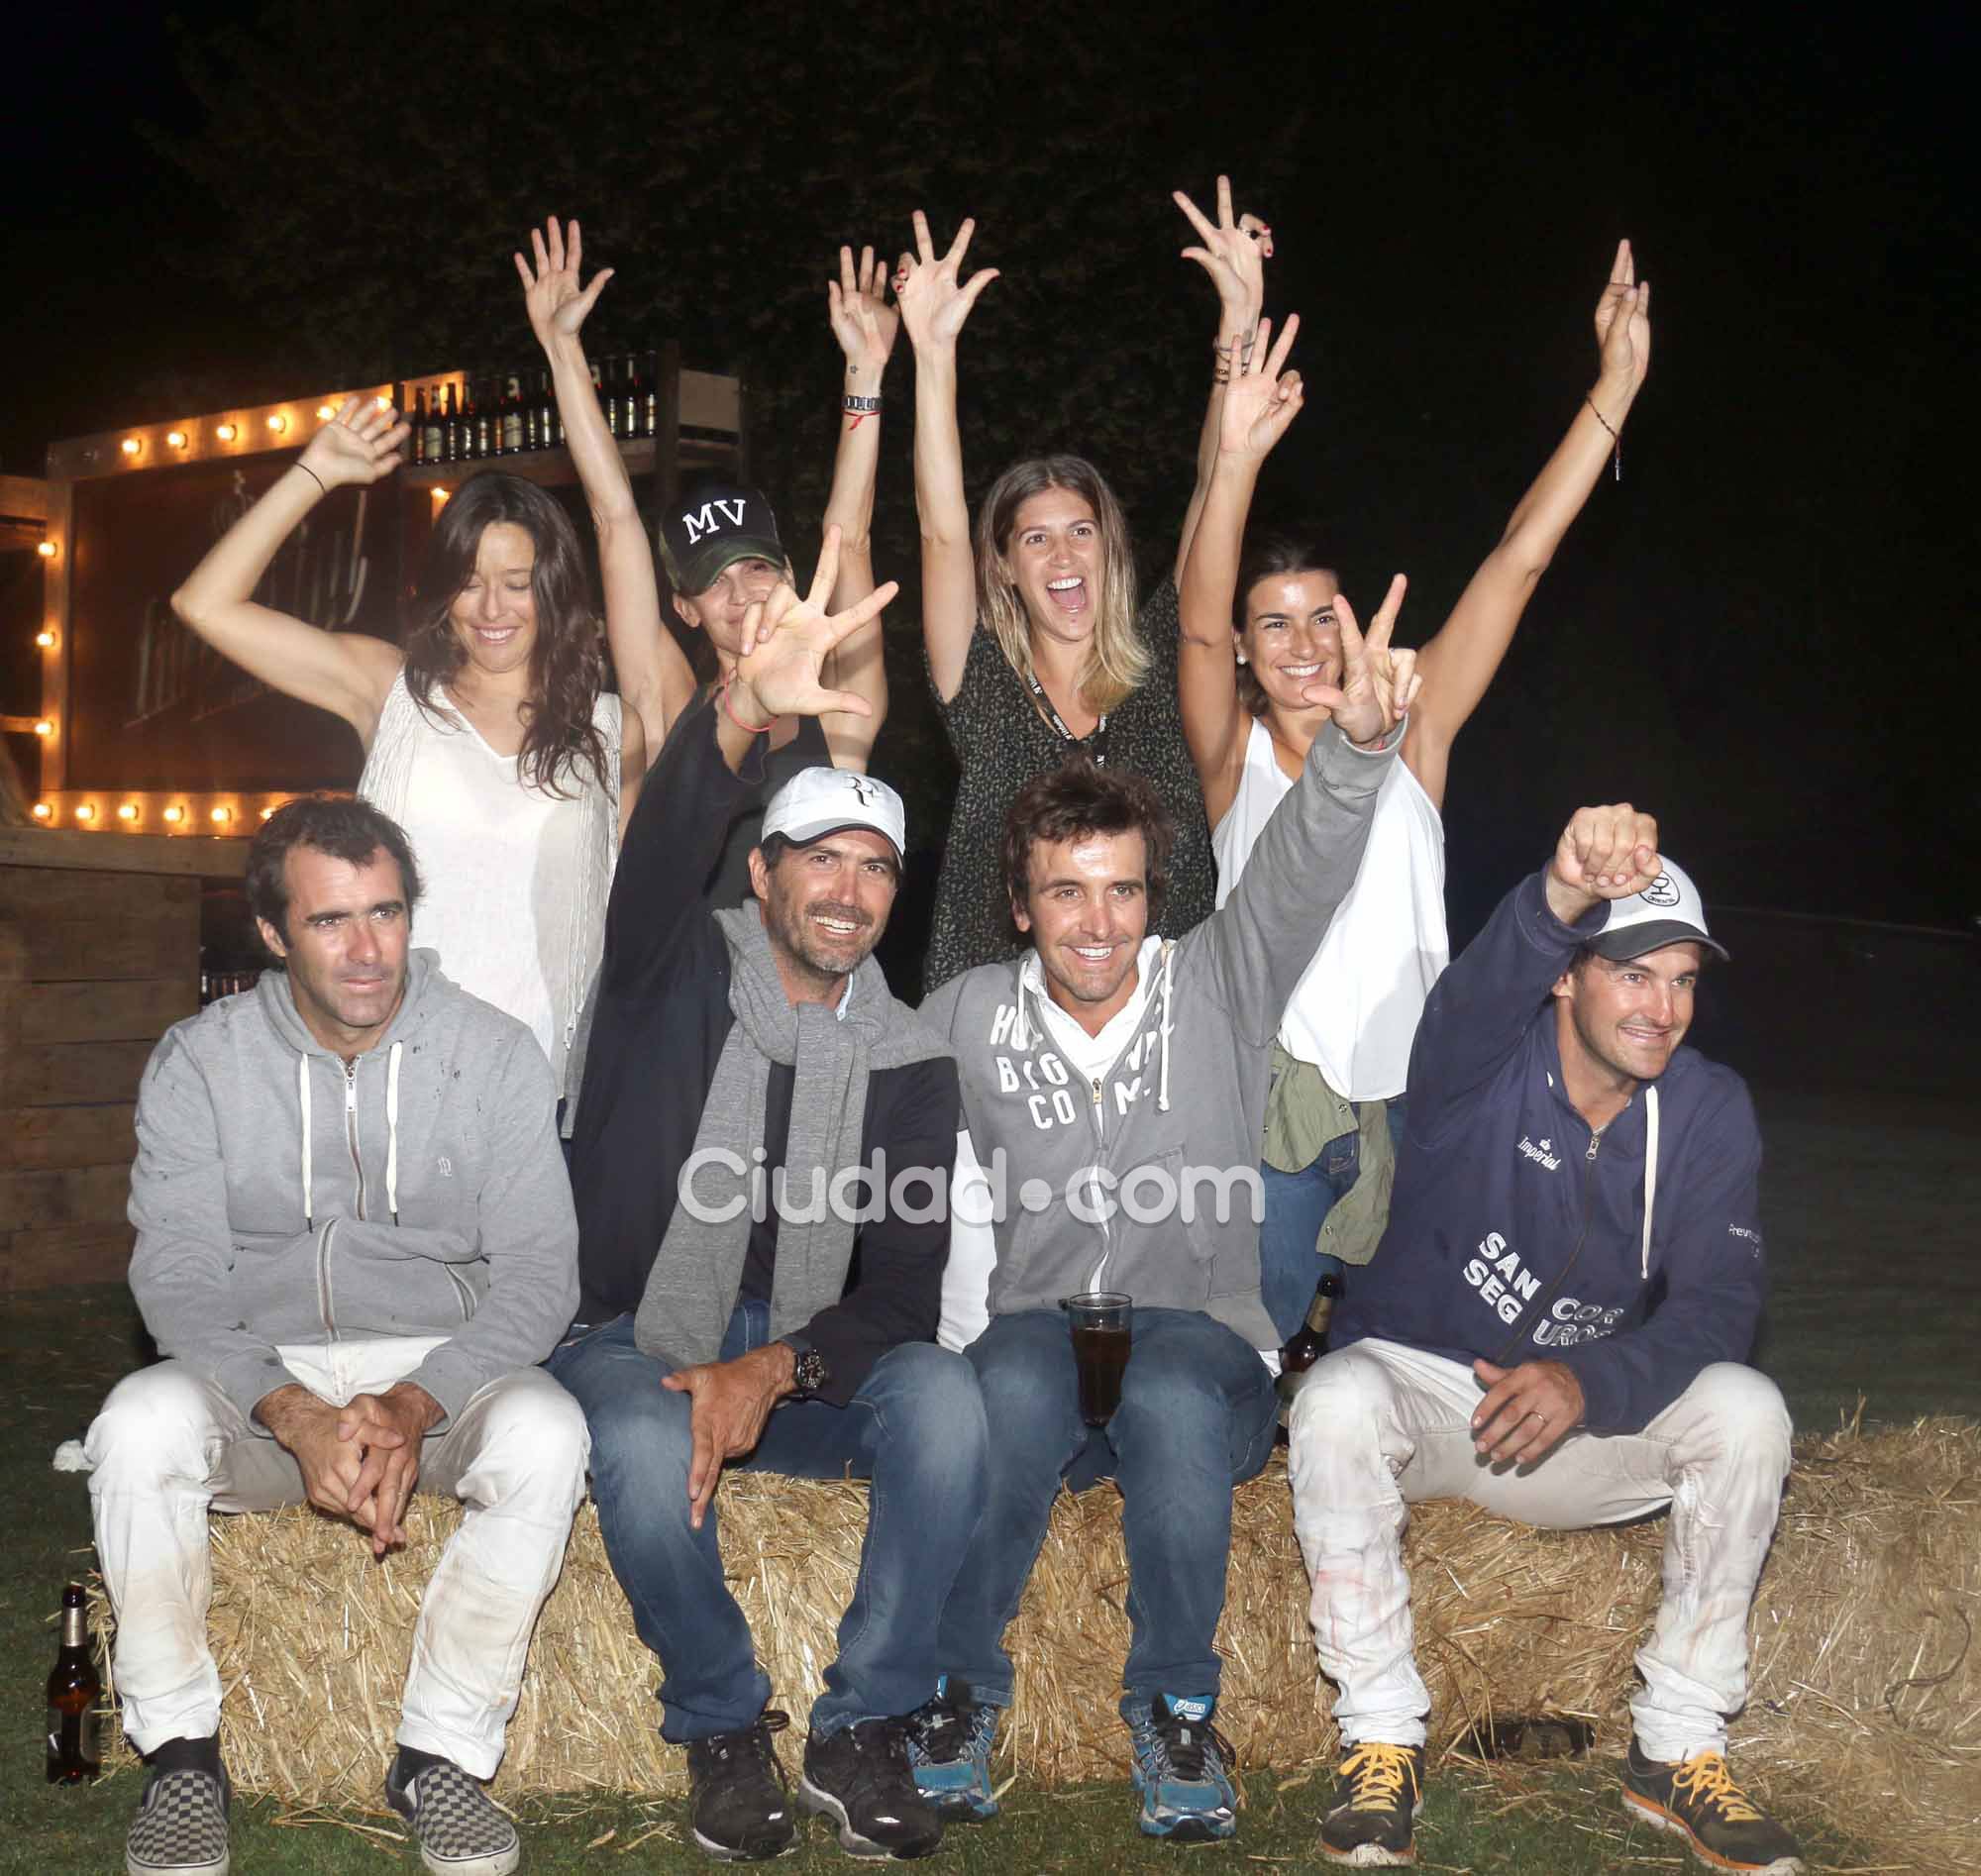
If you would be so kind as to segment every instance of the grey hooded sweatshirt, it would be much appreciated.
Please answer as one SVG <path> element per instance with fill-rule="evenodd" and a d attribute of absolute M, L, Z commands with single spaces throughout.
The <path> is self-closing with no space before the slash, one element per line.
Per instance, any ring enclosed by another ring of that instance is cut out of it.
<path fill-rule="evenodd" d="M 453 1417 L 484 1384 L 544 1359 L 575 1308 L 575 1221 L 556 1132 L 553 1075 L 530 1030 L 442 976 L 435 952 L 413 950 L 402 1007 L 375 1046 L 349 1065 L 314 1039 L 297 1012 L 285 972 L 264 971 L 255 991 L 223 999 L 166 1032 L 150 1058 L 139 1096 L 130 1213 L 138 1234 L 129 1282 L 157 1346 L 212 1380 L 244 1413 L 292 1380 L 275 1347 L 365 1338 L 448 1336 L 409 1376 Z"/>
<path fill-rule="evenodd" d="M 1089 1082 L 1056 1051 L 1037 999 L 1021 983 L 1024 960 L 981 966 L 946 983 L 923 1003 L 920 1013 L 955 1049 L 972 1143 L 992 1184 L 996 1256 L 987 1303 L 991 1315 L 1056 1306 L 1063 1297 L 1099 1288 L 1128 1293 L 1137 1304 L 1204 1311 L 1262 1350 L 1280 1342 L 1260 1300 L 1257 1178 L 1272 1046 L 1286 1004 L 1362 861 L 1377 791 L 1402 740 L 1402 724 L 1375 752 L 1356 749 L 1330 723 L 1314 741 L 1301 779 L 1276 808 L 1225 906 L 1166 948 L 1147 988 L 1142 1024 L 1104 1075 Z"/>

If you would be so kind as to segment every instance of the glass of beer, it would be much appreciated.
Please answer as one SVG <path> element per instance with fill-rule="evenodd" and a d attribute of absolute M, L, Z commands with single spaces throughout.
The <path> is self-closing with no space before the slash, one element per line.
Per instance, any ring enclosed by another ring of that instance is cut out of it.
<path fill-rule="evenodd" d="M 1104 1426 L 1119 1406 L 1123 1378 L 1131 1347 L 1131 1298 L 1123 1293 L 1092 1292 L 1064 1299 L 1077 1373 L 1081 1415 L 1089 1426 Z"/>

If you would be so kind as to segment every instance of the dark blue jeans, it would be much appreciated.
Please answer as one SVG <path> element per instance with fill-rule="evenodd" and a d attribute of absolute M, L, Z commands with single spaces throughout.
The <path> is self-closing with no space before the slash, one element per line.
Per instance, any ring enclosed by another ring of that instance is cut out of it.
<path fill-rule="evenodd" d="M 1316 1237 L 1334 1204 L 1352 1189 L 1360 1175 L 1359 1132 L 1348 1132 L 1326 1143 L 1309 1166 L 1291 1174 L 1260 1163 L 1264 1201 L 1260 1236 L 1261 1298 L 1283 1345 L 1301 1328 L 1323 1272 L 1344 1273 L 1340 1259 L 1315 1252 Z M 1387 1103 L 1386 1117 L 1393 1148 L 1401 1145 L 1406 1118 L 1406 1096 L 1399 1095 Z"/>
<path fill-rule="evenodd" d="M 1199 1311 L 1136 1307 L 1120 1407 L 1104 1428 L 1091 1429 L 1081 1419 L 1067 1319 L 1056 1310 L 997 1315 L 966 1353 L 977 1373 L 987 1421 L 998 1430 L 990 1449 L 988 1511 L 942 1615 L 938 1645 L 944 1670 L 968 1681 L 977 1698 L 1002 1707 L 1012 1700 L 1012 1667 L 1000 1643 L 1045 1536 L 1051 1506 L 1063 1480 L 1076 1491 L 1111 1473 L 1122 1495 L 1132 1642 L 1123 1677 L 1129 1696 L 1215 1695 L 1220 1681 L 1214 1636 L 1225 1595 L 1232 1488 L 1259 1473 L 1272 1449 L 1277 1405 L 1271 1377 L 1256 1352 L 1228 1328 Z"/>
<path fill-rule="evenodd" d="M 907 1713 L 933 1696 L 941 1664 L 934 1649 L 938 1617 L 984 1511 L 987 1424 L 975 1376 L 963 1357 L 930 1344 L 905 1344 L 883 1356 L 844 1408 L 814 1400 L 774 1408 L 757 1448 L 726 1468 L 814 1479 L 870 1480 L 868 1524 L 855 1591 L 838 1629 L 839 1652 L 811 1714 L 812 1731 L 824 1735 L 860 1720 Z M 638 1634 L 662 1661 L 663 1737 L 678 1744 L 750 1725 L 771 1698 L 746 1619 L 725 1582 L 717 1541 L 720 1489 L 698 1532 L 689 1520 L 690 1396 L 659 1385 L 671 1365 L 636 1348 L 632 1316 L 623 1316 L 559 1348 L 546 1366 L 582 1407 L 591 1430 L 591 1489 L 611 1566 L 631 1606 Z M 731 1359 L 768 1341 L 768 1304 L 745 1300 L 732 1317 L 720 1358 Z"/>

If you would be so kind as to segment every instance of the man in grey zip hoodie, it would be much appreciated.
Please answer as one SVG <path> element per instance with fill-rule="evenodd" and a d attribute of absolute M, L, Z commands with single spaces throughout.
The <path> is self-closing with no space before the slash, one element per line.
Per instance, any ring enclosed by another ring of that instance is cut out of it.
<path fill-rule="evenodd" d="M 1333 712 L 1225 906 L 1177 942 L 1147 937 L 1169 839 L 1168 814 L 1142 778 L 1081 764 L 1032 781 L 1006 817 L 1003 864 L 1014 919 L 1034 947 L 1021 961 L 983 966 L 942 986 L 921 1011 L 957 1052 L 967 1125 L 991 1187 L 996 1260 L 989 1281 L 989 1327 L 969 1348 L 991 1427 L 989 1500 L 978 1537 L 945 1609 L 937 1652 L 950 1672 L 913 1737 L 918 1782 L 946 1815 L 985 1818 L 994 1813 L 988 1756 L 1013 1678 L 1000 1642 L 1040 1546 L 1056 1491 L 1112 1474 L 1123 1494 L 1132 1633 L 1121 1712 L 1131 1730 L 1144 1832 L 1186 1841 L 1228 1836 L 1235 1826 L 1225 1748 L 1209 1724 L 1220 1678 L 1213 1637 L 1223 1601 L 1232 1488 L 1266 1461 L 1277 1409 L 1268 1358 L 1279 1342 L 1259 1296 L 1257 1162 L 1273 1038 L 1314 942 L 1357 875 L 1376 798 L 1416 686 L 1413 653 L 1389 650 L 1400 581 L 1364 639 L 1342 603 L 1343 687 L 1312 687 Z M 1133 1297 L 1133 1344 L 1117 1408 L 1099 1429 L 1084 1424 L 1061 1298 L 1105 1289 Z"/>
<path fill-rule="evenodd" d="M 418 877 L 402 831 L 366 802 L 315 795 L 279 808 L 250 847 L 247 896 L 278 969 L 165 1033 L 149 1063 L 138 1101 L 131 1287 L 165 1360 L 119 1383 L 87 1436 L 97 1549 L 117 1616 L 115 1668 L 127 1733 L 153 1767 L 126 1848 L 131 1871 L 216 1876 L 228 1867 L 219 1672 L 206 1645 L 206 1511 L 245 1511 L 306 1501 L 357 1525 L 377 1555 L 404 1536 L 399 1521 L 414 1486 L 456 1493 L 470 1509 L 427 1584 L 385 1795 L 412 1823 L 428 1868 L 461 1876 L 501 1876 L 519 1861 L 517 1832 L 476 1784 L 495 1773 L 534 1622 L 560 1567 L 588 1452 L 582 1411 L 540 1368 L 575 1306 L 575 1222 L 555 1129 L 553 1077 L 528 1029 L 446 980 L 433 953 L 408 951 Z"/>

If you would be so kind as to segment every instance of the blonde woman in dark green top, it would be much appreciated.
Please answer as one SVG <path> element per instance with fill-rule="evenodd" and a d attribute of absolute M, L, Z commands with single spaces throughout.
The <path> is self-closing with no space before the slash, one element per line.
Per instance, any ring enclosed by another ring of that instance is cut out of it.
<path fill-rule="evenodd" d="M 965 493 L 956 401 L 956 339 L 995 268 L 960 278 L 974 223 L 966 219 L 947 254 L 937 256 L 924 215 L 914 215 L 916 253 L 900 258 L 895 295 L 916 362 L 915 477 L 923 551 L 923 630 L 930 677 L 962 772 L 939 882 L 925 971 L 927 990 L 966 969 L 1015 954 L 1020 945 L 998 883 L 996 854 L 1006 806 L 1026 780 L 1076 754 L 1142 774 L 1157 786 L 1177 826 L 1168 892 L 1150 928 L 1176 935 L 1212 910 L 1215 877 L 1199 785 L 1175 707 L 1179 626 L 1175 576 L 1166 576 L 1138 613 L 1126 519 L 1098 470 L 1078 456 L 1049 456 L 1019 462 L 992 484 L 972 531 Z M 1204 245 L 1184 251 L 1209 272 L 1221 296 L 1216 363 L 1199 469 L 1176 559 L 1180 567 L 1199 510 L 1230 359 L 1245 352 L 1258 321 L 1270 233 L 1254 216 L 1233 220 L 1228 182 L 1221 177 L 1215 226 L 1178 195 Z"/>

